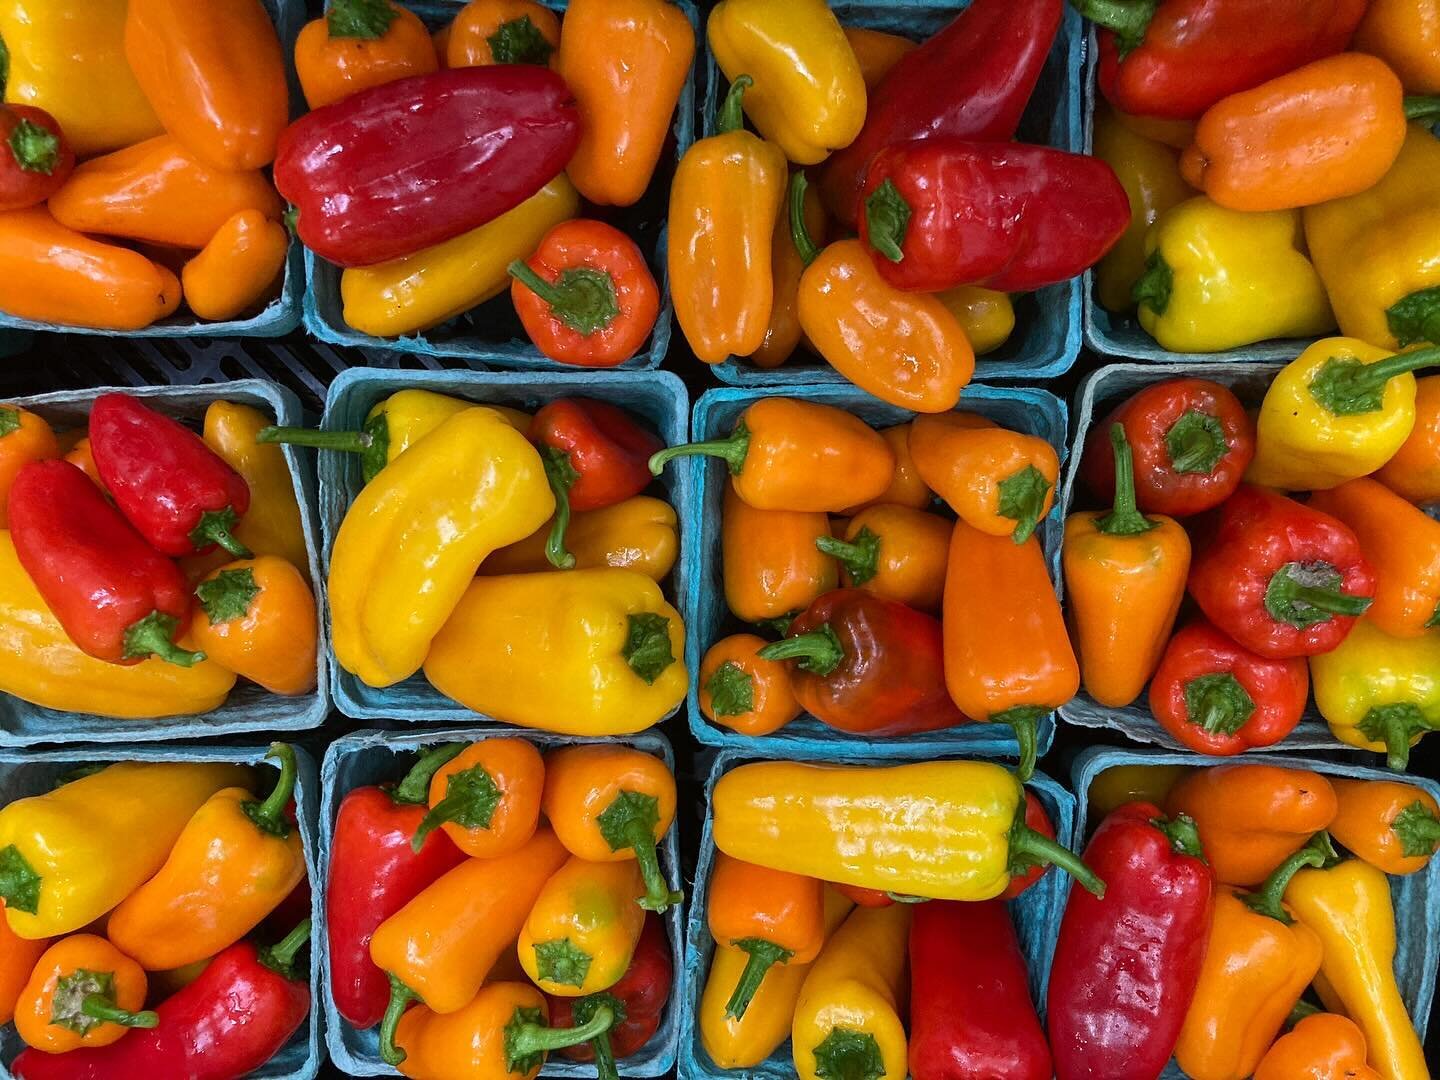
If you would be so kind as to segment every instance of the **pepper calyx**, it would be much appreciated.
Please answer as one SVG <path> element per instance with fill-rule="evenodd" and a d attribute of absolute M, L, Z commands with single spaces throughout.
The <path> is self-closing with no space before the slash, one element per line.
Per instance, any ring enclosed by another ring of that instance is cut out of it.
<path fill-rule="evenodd" d="M 1230 671 L 1203 674 L 1188 681 L 1184 687 L 1187 720 L 1211 735 L 1233 736 L 1249 723 L 1255 713 L 1256 705 L 1253 699 Z"/>
<path fill-rule="evenodd" d="M 187 668 L 206 659 L 205 652 L 184 650 L 174 643 L 173 636 L 178 624 L 178 619 L 157 610 L 132 624 L 123 632 L 122 655 L 125 659 L 142 659 L 154 656 L 171 663 Z"/>
<path fill-rule="evenodd" d="M 11 131 L 8 142 L 13 157 L 21 171 L 37 173 L 48 176 L 53 174 L 60 161 L 61 147 L 59 138 L 51 131 L 27 119 L 21 119 Z"/>
<path fill-rule="evenodd" d="M 705 691 L 710 696 L 711 712 L 717 718 L 744 715 L 754 711 L 754 678 L 733 660 L 727 660 L 717 668 L 705 685 Z"/>
<path fill-rule="evenodd" d="M 526 13 L 516 18 L 504 22 L 486 40 L 496 64 L 521 64 L 546 65 L 555 49 Z"/>
<path fill-rule="evenodd" d="M 392 23 L 399 15 L 387 0 L 332 0 L 326 15 L 328 33 L 331 38 L 350 38 L 366 40 L 374 40 L 384 36 Z"/>
<path fill-rule="evenodd" d="M 656 796 L 623 788 L 615 799 L 595 820 L 603 839 L 614 852 L 628 847 L 634 852 L 646 887 L 646 894 L 637 901 L 643 909 L 660 913 L 683 900 L 683 893 L 670 890 L 658 862 L 656 831 L 660 823 L 659 801 Z"/>
<path fill-rule="evenodd" d="M 802 670 L 823 678 L 833 673 L 846 660 L 846 652 L 838 636 L 829 623 L 824 623 L 813 630 L 792 636 L 771 644 L 758 651 L 757 655 L 764 659 L 777 660 L 795 659 Z"/>
<path fill-rule="evenodd" d="M 1336 616 L 1355 617 L 1364 613 L 1373 602 L 1373 598 L 1344 593 L 1342 575 L 1333 565 L 1325 562 L 1289 562 L 1280 567 L 1271 577 L 1265 591 L 1264 605 L 1268 613 L 1275 621 L 1302 630 L 1328 621 Z"/>
<path fill-rule="evenodd" d="M 197 523 L 187 537 L 198 553 L 214 543 L 236 558 L 251 558 L 254 554 L 232 534 L 240 518 L 233 508 L 228 505 L 220 509 L 202 512 Z"/>
<path fill-rule="evenodd" d="M 200 583 L 194 591 L 210 624 L 224 623 L 245 617 L 249 612 L 253 602 L 262 590 L 255 580 L 253 569 L 247 567 L 239 569 L 222 570 L 214 577 Z"/>
<path fill-rule="evenodd" d="M 870 246 L 890 261 L 896 263 L 902 262 L 904 258 L 903 247 L 911 214 L 911 208 L 891 179 L 887 178 L 865 199 L 865 209 L 868 241 Z"/>
<path fill-rule="evenodd" d="M 1173 288 L 1174 278 L 1173 271 L 1159 250 L 1155 250 L 1147 257 L 1144 271 L 1132 288 L 1131 296 L 1137 305 L 1147 306 L 1158 316 L 1163 316 L 1168 308 Z"/>
<path fill-rule="evenodd" d="M 863 526 L 848 542 L 832 536 L 816 537 L 815 545 L 823 553 L 831 556 L 841 563 L 853 586 L 860 586 L 874 578 L 878 570 L 880 536 L 867 526 Z"/>
<path fill-rule="evenodd" d="M 585 337 L 589 337 L 609 327 L 622 313 L 613 276 L 606 271 L 584 266 L 565 268 L 552 283 L 540 275 L 525 260 L 515 260 L 508 265 L 508 273 L 547 304 L 553 316 L 568 328 Z"/>
<path fill-rule="evenodd" d="M 628 614 L 627 640 L 622 648 L 622 655 L 631 670 L 648 685 L 653 685 L 662 673 L 675 662 L 669 630 L 670 619 L 666 616 L 650 612 Z"/>
<path fill-rule="evenodd" d="M 1214 415 L 1190 408 L 1168 430 L 1165 437 L 1166 447 L 1172 470 L 1180 474 L 1212 474 L 1229 451 L 1230 447 L 1221 421 Z"/>
<path fill-rule="evenodd" d="M 1418 799 L 1398 813 L 1389 825 L 1400 842 L 1403 854 L 1407 857 L 1430 857 L 1440 848 L 1440 818 Z"/>
<path fill-rule="evenodd" d="M 1306 844 L 1281 863 L 1254 892 L 1236 894 L 1239 900 L 1254 912 L 1274 919 L 1288 926 L 1295 920 L 1284 907 L 1282 898 L 1293 877 L 1299 870 L 1308 867 L 1321 868 L 1339 858 L 1328 833 L 1323 830 L 1314 834 Z"/>
<path fill-rule="evenodd" d="M 445 794 L 425 815 L 412 838 L 412 851 L 419 852 L 431 832 L 445 822 L 450 822 L 467 829 L 489 829 L 495 812 L 505 795 L 488 772 L 480 763 L 450 774 L 447 778 Z"/>
<path fill-rule="evenodd" d="M 0 850 L 0 897 L 8 908 L 34 915 L 38 912 L 40 888 L 43 880 L 15 845 L 11 844 Z"/>

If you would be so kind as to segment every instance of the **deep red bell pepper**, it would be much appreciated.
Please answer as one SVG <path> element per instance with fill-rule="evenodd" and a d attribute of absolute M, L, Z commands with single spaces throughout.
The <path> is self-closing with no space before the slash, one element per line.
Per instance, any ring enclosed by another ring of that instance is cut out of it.
<path fill-rule="evenodd" d="M 1194 119 L 1222 98 L 1253 87 L 1316 60 L 1343 50 L 1363 17 L 1367 0 L 1070 0 L 1078 12 L 1101 27 L 1098 81 L 1103 94 L 1120 112 L 1175 119 Z"/>
<path fill-rule="evenodd" d="M 1048 991 L 1048 1027 L 1057 1080 L 1156 1080 L 1170 1058 L 1196 986 L 1209 935 L 1214 884 L 1194 822 L 1183 814 L 1169 822 L 1155 805 L 1134 801 L 1110 813 L 1100 825 L 1084 852 L 1084 861 L 1107 882 L 1103 900 L 1080 888 L 1071 888 L 1056 947 Z"/>
<path fill-rule="evenodd" d="M 281 1050 L 306 1019 L 311 1005 L 307 968 L 299 968 L 295 959 L 308 942 L 311 925 L 308 918 L 277 945 L 261 948 L 245 940 L 220 952 L 195 980 L 158 1005 L 159 1025 L 153 1029 L 133 1030 L 122 1040 L 101 1048 L 84 1048 L 54 1055 L 27 1048 L 10 1067 L 17 1080 L 154 1080 L 183 1077 L 187 1080 L 236 1080 L 260 1068 Z"/>
<path fill-rule="evenodd" d="M 1061 22 L 1063 0 L 975 0 L 943 29 L 900 59 L 869 96 L 864 126 L 855 141 L 831 157 L 822 176 L 822 193 L 833 216 L 853 227 L 859 214 L 858 197 L 871 159 L 881 148 L 914 139 L 947 136 L 1001 143 L 1012 138 L 1040 75 Z"/>
<path fill-rule="evenodd" d="M 178 566 L 155 550 L 109 502 L 82 470 L 65 460 L 47 460 L 28 463 L 17 475 L 8 502 L 9 526 L 19 561 L 75 646 L 92 656 L 115 664 L 133 664 L 153 655 L 186 668 L 204 658 L 202 653 L 186 651 L 174 643 L 190 627 L 191 588 Z"/>
<path fill-rule="evenodd" d="M 1187 749 L 1222 757 L 1277 743 L 1294 729 L 1306 707 L 1309 686 L 1308 667 L 1303 658 L 1267 659 L 1240 646 L 1202 617 L 1178 631 L 1169 643 L 1149 687 L 1149 705 L 1156 720 Z"/>
<path fill-rule="evenodd" d="M 888 284 L 910 291 L 934 292 L 968 284 L 1007 292 L 1030 291 L 1077 276 L 1104 256 L 1128 227 L 1131 215 L 1127 195 L 1111 167 L 1098 158 L 1019 143 L 981 143 L 953 137 L 938 136 L 887 146 L 873 157 L 862 188 L 859 235 Z"/>
<path fill-rule="evenodd" d="M 606 991 L 576 999 L 547 995 L 551 1027 L 578 1027 L 590 1022 L 596 1009 L 603 1005 L 610 1007 L 617 1016 L 613 1026 L 590 1041 L 562 1049 L 561 1055 L 576 1061 L 596 1063 L 598 1080 L 619 1080 L 616 1058 L 625 1058 L 639 1051 L 657 1033 L 671 990 L 673 970 L 668 942 L 662 919 L 652 912 L 647 916 L 631 962 L 624 975 Z"/>
<path fill-rule="evenodd" d="M 965 902 L 935 900 L 915 906 L 909 939 L 911 1005 L 908 1056 L 911 1080 L 978 1080 L 1000 1076 L 1008 1080 L 1051 1080 L 1051 1055 L 1029 991 L 1027 969 L 1009 913 L 1003 901 Z"/>
<path fill-rule="evenodd" d="M 945 686 L 942 625 L 936 618 L 863 589 L 839 589 L 823 594 L 791 622 L 787 637 L 758 651 L 760 658 L 789 661 L 791 687 L 799 703 L 819 720 L 842 731 L 877 736 L 895 736 L 950 727 L 968 722 L 968 718 L 955 706 Z"/>
<path fill-rule="evenodd" d="M 543 66 L 506 64 L 446 70 L 385 83 L 308 113 L 285 129 L 278 146 L 273 178 L 280 193 L 299 211 L 295 227 L 302 242 L 319 256 L 341 266 L 370 265 L 409 255 L 481 226 L 523 202 L 565 169 L 580 140 L 579 109 L 562 78 Z"/>
<path fill-rule="evenodd" d="M 1015 899 L 1039 881 L 1052 865 L 1047 861 L 1035 862 L 1025 852 L 1017 852 L 1013 857 L 1010 883 L 1001 895 L 1002 900 Z M 1026 799 L 1025 826 L 1051 841 L 1056 838 L 1055 828 L 1039 799 L 1034 793 L 1027 789 L 1025 793 Z M 1023 870 L 1016 871 L 1018 866 L 1024 866 Z"/>
<path fill-rule="evenodd" d="M 428 791 L 434 772 L 464 749 L 464 744 L 448 744 L 425 751 L 399 784 L 351 789 L 340 803 L 334 827 L 326 895 L 328 950 L 332 994 L 339 1014 L 358 1029 L 371 1028 L 382 1020 L 392 992 L 387 975 L 370 959 L 370 940 L 378 926 L 440 877 L 467 858 L 441 829 L 432 830 L 417 853 L 411 841 L 428 811 Z"/>
<path fill-rule="evenodd" d="M 1255 426 L 1239 399 L 1228 388 L 1204 379 L 1184 378 L 1148 385 L 1111 411 L 1104 421 L 1094 427 L 1085 448 L 1080 472 L 1087 486 L 1102 503 L 1113 503 L 1115 486 L 1114 456 L 1109 433 L 1114 423 L 1122 423 L 1132 451 L 1137 506 L 1144 512 L 1182 518 L 1215 508 L 1235 492 L 1255 454 Z"/>
<path fill-rule="evenodd" d="M 124 393 L 108 393 L 97 398 L 91 409 L 88 432 L 93 459 L 104 486 L 128 521 L 159 551 L 174 558 L 211 552 L 217 545 L 239 559 L 252 555 L 231 533 L 250 505 L 250 491 L 243 477 L 207 445 L 199 435 Z"/>
<path fill-rule="evenodd" d="M 562 398 L 551 402 L 535 412 L 528 437 L 539 448 L 556 502 L 556 512 L 546 548 L 547 559 L 557 568 L 568 569 L 574 565 L 574 557 L 565 549 L 565 536 L 572 511 L 588 511 L 608 507 L 641 493 L 653 479 L 648 463 L 651 456 L 664 448 L 663 442 L 625 410 L 605 402 L 583 398 Z"/>
<path fill-rule="evenodd" d="M 75 154 L 58 123 L 48 112 L 33 106 L 2 104 L 0 108 L 0 212 L 27 208 L 42 203 L 63 185 L 75 166 Z"/>
<path fill-rule="evenodd" d="M 1377 582 L 1354 533 L 1339 520 L 1269 490 L 1245 483 L 1219 508 L 1218 519 L 1198 543 L 1186 587 L 1212 624 L 1249 650 L 1271 659 L 1314 655 L 1335 649 L 1373 600 Z"/>

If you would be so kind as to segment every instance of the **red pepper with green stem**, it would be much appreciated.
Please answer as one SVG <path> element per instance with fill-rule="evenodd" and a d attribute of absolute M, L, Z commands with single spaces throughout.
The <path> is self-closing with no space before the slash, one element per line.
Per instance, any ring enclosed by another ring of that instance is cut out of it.
<path fill-rule="evenodd" d="M 1027 850 L 1018 850 L 1012 855 L 1011 880 L 999 899 L 1010 900 L 1017 898 L 1041 879 L 1051 866 L 1050 862 Z M 1052 841 L 1056 840 L 1056 830 L 1043 805 L 1035 794 L 1027 788 L 1024 822 L 1025 827 L 1044 838 Z"/>
<path fill-rule="evenodd" d="M 0 106 L 0 212 L 27 208 L 41 204 L 63 185 L 75 166 L 75 155 L 56 120 L 46 111 L 32 106 L 5 104 Z"/>

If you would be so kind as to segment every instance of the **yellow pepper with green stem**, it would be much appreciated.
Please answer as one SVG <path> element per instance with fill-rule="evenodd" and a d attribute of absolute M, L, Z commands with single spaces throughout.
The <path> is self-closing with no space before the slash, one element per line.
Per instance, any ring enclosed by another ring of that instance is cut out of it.
<path fill-rule="evenodd" d="M 635 901 L 646 892 L 637 861 L 592 862 L 573 856 L 546 882 L 520 933 L 517 945 L 519 960 L 529 979 L 547 994 L 564 997 L 579 997 L 608 990 L 626 973 L 637 945 L 647 912 Z"/>

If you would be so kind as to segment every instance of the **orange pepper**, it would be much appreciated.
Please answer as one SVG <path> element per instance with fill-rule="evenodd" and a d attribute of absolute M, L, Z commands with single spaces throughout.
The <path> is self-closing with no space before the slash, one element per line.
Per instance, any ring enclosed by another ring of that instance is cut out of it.
<path fill-rule="evenodd" d="M 1197 126 L 1194 142 L 1181 153 L 1180 170 L 1185 181 L 1224 208 L 1241 211 L 1276 211 L 1316 204 L 1362 192 L 1377 183 L 1391 167 L 1404 143 L 1407 121 L 1400 81 L 1381 60 L 1359 53 L 1341 53 L 1306 65 L 1254 88 L 1225 98 L 1205 112 Z"/>
<path fill-rule="evenodd" d="M 106 490 L 103 483 L 94 460 L 89 437 L 81 437 L 68 452 L 63 455 L 64 460 L 79 467 L 102 491 Z"/>
<path fill-rule="evenodd" d="M 241 210 L 223 223 L 203 249 L 184 266 L 181 277 L 185 301 L 196 316 L 209 321 L 222 321 L 234 318 L 277 292 L 285 266 L 290 237 L 283 225 L 266 217 L 261 210 Z"/>
<path fill-rule="evenodd" d="M 1256 1068 L 1253 1080 L 1382 1080 L 1382 1074 L 1366 1064 L 1367 1052 L 1366 1041 L 1359 1027 L 1348 1018 L 1330 1013 L 1320 1013 L 1303 1018 L 1293 1030 L 1276 1041 Z"/>
<path fill-rule="evenodd" d="M 755 654 L 770 643 L 755 634 L 741 633 L 723 638 L 710 647 L 702 661 L 699 677 L 699 705 L 705 716 L 713 722 L 749 736 L 767 735 L 781 728 L 797 716 L 801 711 L 790 684 L 787 665 L 783 662 L 764 659 Z"/>
<path fill-rule="evenodd" d="M 431 38 L 439 69 L 443 70 L 448 69 L 448 45 L 452 25 L 448 23 L 432 33 Z"/>
<path fill-rule="evenodd" d="M 51 943 L 51 938 L 27 939 L 19 937 L 11 930 L 3 913 L 4 901 L 0 899 L 0 1024 L 8 1024 L 15 1015 L 15 1008 L 20 996 L 39 960 Z"/>
<path fill-rule="evenodd" d="M 556 67 L 576 97 L 582 120 L 582 140 L 566 168 L 572 182 L 588 201 L 604 205 L 629 206 L 638 200 L 650 184 L 694 56 L 695 32 L 684 12 L 665 0 L 572 0 L 567 7 Z M 676 238 L 672 219 L 672 249 Z"/>
<path fill-rule="evenodd" d="M 792 615 L 838 585 L 837 563 L 817 547 L 817 541 L 830 536 L 830 522 L 824 513 L 814 512 L 754 509 L 737 495 L 732 484 L 727 484 L 721 520 L 722 578 L 728 608 L 741 621 L 757 623 Z"/>
<path fill-rule="evenodd" d="M 195 647 L 221 665 L 279 695 L 306 694 L 315 688 L 317 675 L 318 623 L 315 600 L 303 573 L 287 560 L 277 555 L 262 555 L 255 558 L 230 562 L 209 574 L 198 586 L 190 632 Z"/>
<path fill-rule="evenodd" d="M 470 0 L 451 22 L 446 48 L 446 68 L 453 68 L 514 63 L 523 63 L 556 66 L 561 36 L 560 20 L 554 12 L 533 0 Z"/>
<path fill-rule="evenodd" d="M 710 877 L 707 916 L 710 933 L 718 946 L 737 948 L 748 954 L 748 962 L 726 1005 L 726 1017 L 741 1019 L 770 969 L 777 964 L 808 964 L 818 956 L 825 937 L 824 883 L 816 879 L 754 865 L 717 852 Z"/>
<path fill-rule="evenodd" d="M 363 90 L 403 78 L 435 72 L 438 67 L 437 50 L 424 23 L 415 14 L 396 2 L 378 4 L 364 0 L 332 0 L 325 15 L 308 23 L 297 36 L 293 60 L 307 105 L 312 109 L 339 102 Z"/>
<path fill-rule="evenodd" d="M 797 306 L 799 283 L 805 267 L 795 246 L 787 215 L 777 214 L 771 243 L 773 299 L 769 321 L 762 344 L 748 359 L 757 367 L 771 369 L 781 366 L 789 359 L 799 345 L 803 336 L 799 322 Z M 806 225 L 812 237 L 823 237 L 826 226 L 826 216 L 819 195 L 807 191 L 804 207 Z"/>
<path fill-rule="evenodd" d="M 129 0 L 125 30 L 125 55 L 144 93 L 167 131 L 212 167 L 233 170 L 258 169 L 274 160 L 278 138 L 290 120 L 284 57 L 276 30 L 260 0 Z"/>
<path fill-rule="evenodd" d="M 898 505 L 916 509 L 927 509 L 933 504 L 934 494 L 920 477 L 910 450 L 911 422 L 882 429 L 880 433 L 890 447 L 896 461 L 889 486 L 875 498 L 848 508 L 847 512 L 853 515 L 868 507 L 883 504 Z"/>
<path fill-rule="evenodd" d="M 856 514 L 845 527 L 842 539 L 823 537 L 815 541 L 818 548 L 839 561 L 845 586 L 857 587 L 920 610 L 935 612 L 941 608 L 952 523 L 932 513 L 896 505 L 874 505 Z"/>
<path fill-rule="evenodd" d="M 1393 69 L 1408 92 L 1414 94 L 1440 94 L 1440 3 L 1435 0 L 1370 0 L 1350 47 L 1357 51 L 1377 56 Z"/>
<path fill-rule="evenodd" d="M 976 720 L 1010 724 L 1014 728 L 1020 750 L 1019 775 L 1024 781 L 1033 771 L 1037 747 L 1037 719 L 1073 698 L 1081 678 L 1040 544 L 1033 536 L 1022 544 L 980 531 L 962 520 L 955 523 L 950 547 L 943 608 L 946 683 L 953 701 L 964 714 Z"/>
<path fill-rule="evenodd" d="M 464 854 L 479 858 L 493 858 L 512 853 L 529 842 L 538 826 L 545 771 L 539 751 L 525 739 L 496 737 L 475 742 L 438 769 L 431 780 L 428 795 L 429 810 L 412 837 L 412 848 L 418 852 L 431 831 L 438 826 Z"/>
<path fill-rule="evenodd" d="M 1401 496 L 1418 503 L 1440 499 L 1440 374 L 1416 379 L 1415 418 L 1411 433 L 1394 456 L 1374 474 L 1375 478 Z"/>
<path fill-rule="evenodd" d="M 1331 780 L 1337 799 L 1337 812 L 1329 831 L 1349 851 L 1387 874 L 1404 877 L 1424 869 L 1440 845 L 1440 806 L 1429 793 L 1418 787 L 1398 781 L 1337 779 Z"/>
<path fill-rule="evenodd" d="M 90 238 L 58 224 L 44 206 L 0 214 L 0 310 L 23 319 L 118 331 L 141 329 L 177 311 L 181 297 L 180 281 L 174 274 L 139 253 Z"/>
<path fill-rule="evenodd" d="M 82 932 L 59 940 L 40 956 L 17 1002 L 14 1019 L 17 1032 L 26 1045 L 49 1054 L 60 1054 L 84 1047 L 94 1048 L 110 1045 L 127 1035 L 131 1027 L 154 1028 L 160 1023 L 156 1012 L 140 1011 L 145 1002 L 147 979 L 140 965 L 102 937 Z"/>
<path fill-rule="evenodd" d="M 48 423 L 35 413 L 14 406 L 0 405 L 0 528 L 8 527 L 7 509 L 9 493 L 18 472 L 26 465 L 33 461 L 52 459 L 60 456 L 60 447 L 54 432 Z"/>
<path fill-rule="evenodd" d="M 865 28 L 847 26 L 842 29 L 858 63 L 867 91 L 871 91 L 878 85 L 901 58 L 918 47 L 917 43 L 900 36 Z"/>
<path fill-rule="evenodd" d="M 1198 768 L 1173 787 L 1166 802 L 1167 814 L 1186 813 L 1197 823 L 1204 851 L 1218 882 L 1240 886 L 1256 886 L 1319 831 L 1328 828 L 1338 812 L 1336 794 L 1329 780 L 1317 772 L 1258 764 L 1237 764 Z"/>

